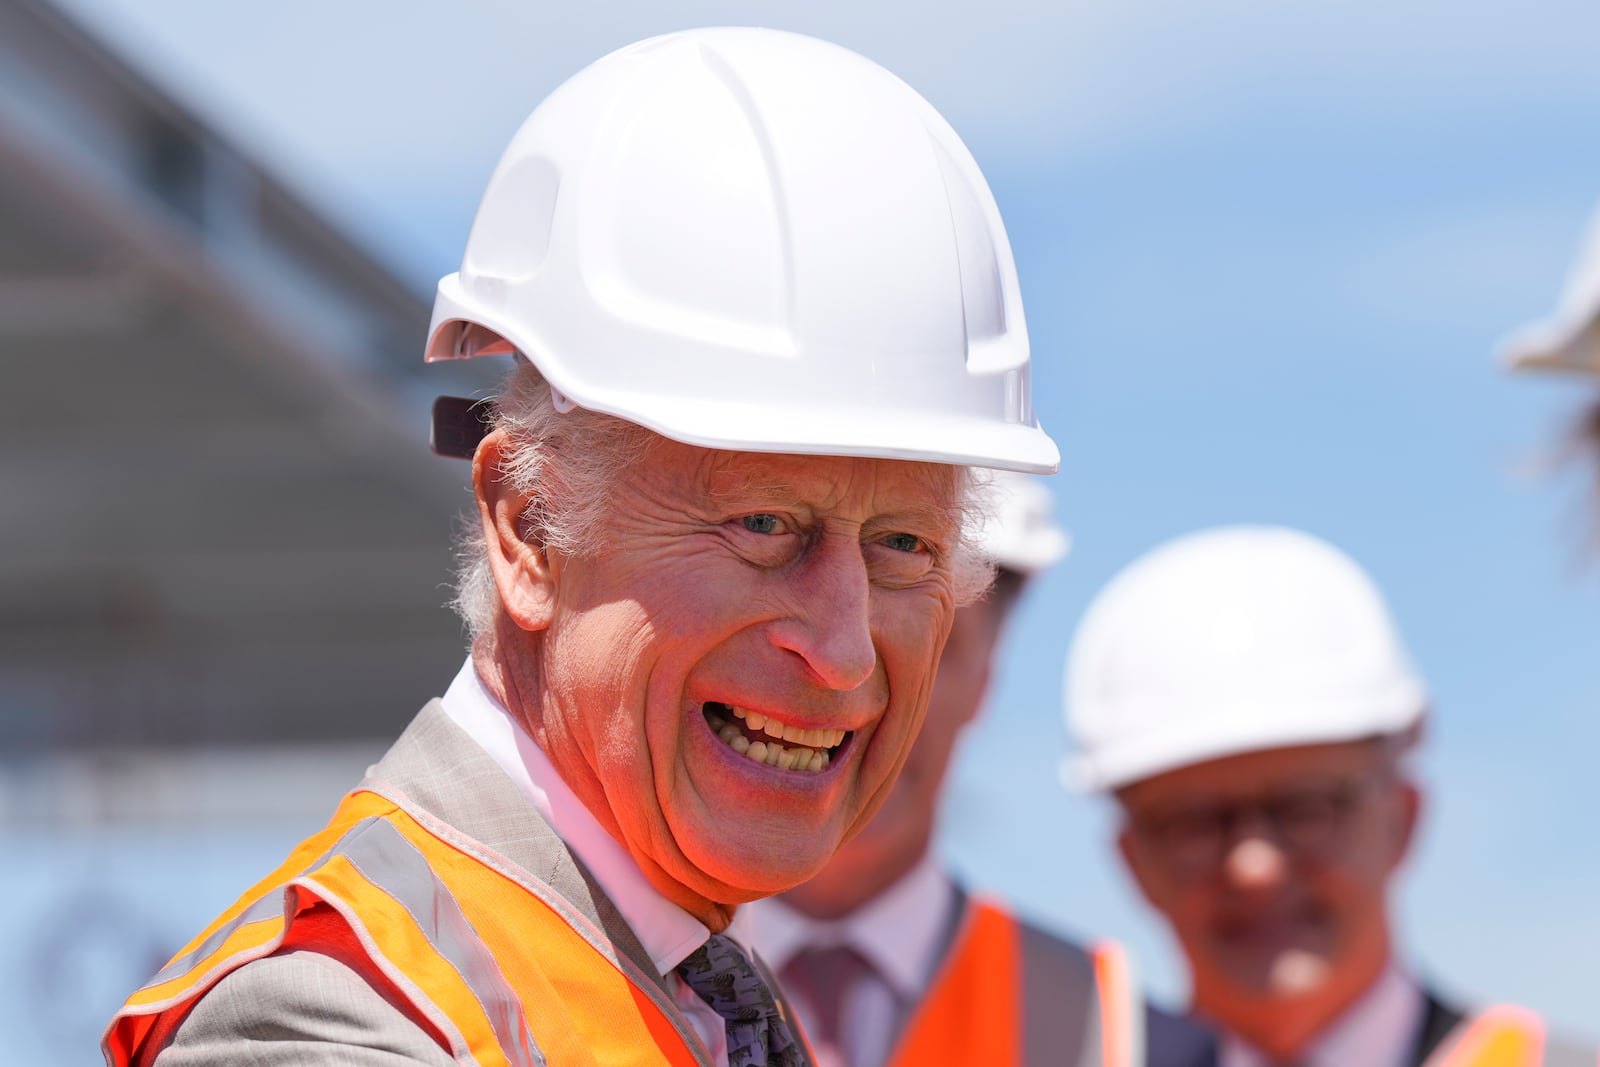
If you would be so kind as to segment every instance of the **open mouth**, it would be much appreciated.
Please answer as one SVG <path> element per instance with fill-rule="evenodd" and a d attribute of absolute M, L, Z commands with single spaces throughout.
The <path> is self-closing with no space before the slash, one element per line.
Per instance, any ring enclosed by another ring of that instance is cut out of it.
<path fill-rule="evenodd" d="M 804 729 L 780 723 L 760 713 L 714 701 L 706 701 L 702 710 L 714 734 L 737 753 L 752 761 L 787 770 L 815 773 L 825 770 L 854 732 L 838 729 Z"/>

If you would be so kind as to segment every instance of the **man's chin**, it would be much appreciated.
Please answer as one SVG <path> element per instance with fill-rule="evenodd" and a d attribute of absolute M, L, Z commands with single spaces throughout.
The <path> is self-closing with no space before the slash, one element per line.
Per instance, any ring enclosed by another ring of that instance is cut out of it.
<path fill-rule="evenodd" d="M 1270 999 L 1293 1000 L 1314 995 L 1326 985 L 1332 973 L 1332 966 L 1325 954 L 1299 947 L 1288 947 L 1269 952 L 1231 953 L 1235 958 L 1228 970 L 1235 984 L 1248 991 L 1251 996 Z"/>
<path fill-rule="evenodd" d="M 1269 988 L 1278 996 L 1294 998 L 1314 993 L 1326 985 L 1331 975 L 1331 963 L 1321 954 L 1301 949 L 1290 949 L 1281 953 L 1273 960 L 1267 976 Z"/>
<path fill-rule="evenodd" d="M 834 850 L 818 848 L 814 839 L 800 843 L 777 834 L 768 834 L 753 840 L 747 839 L 732 847 L 720 836 L 709 844 L 685 845 L 684 858 L 690 866 L 682 871 L 683 884 L 708 899 L 727 904 L 738 904 L 779 894 L 804 883 L 824 869 Z"/>

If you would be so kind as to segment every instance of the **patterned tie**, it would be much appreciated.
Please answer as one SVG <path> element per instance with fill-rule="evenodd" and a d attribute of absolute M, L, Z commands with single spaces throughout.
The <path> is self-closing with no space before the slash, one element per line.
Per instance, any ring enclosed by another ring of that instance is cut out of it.
<path fill-rule="evenodd" d="M 707 943 L 684 960 L 677 970 L 689 986 L 726 1022 L 729 1067 L 800 1067 L 805 1060 L 766 983 L 737 945 L 724 935 L 712 934 Z"/>

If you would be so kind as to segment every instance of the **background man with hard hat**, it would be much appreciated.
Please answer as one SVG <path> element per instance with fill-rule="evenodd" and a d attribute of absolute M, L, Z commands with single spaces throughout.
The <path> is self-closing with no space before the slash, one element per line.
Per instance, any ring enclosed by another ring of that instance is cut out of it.
<path fill-rule="evenodd" d="M 843 846 L 815 878 L 779 896 L 753 903 L 738 922 L 793 996 L 822 1067 L 875 1067 L 933 1063 L 1116 1065 L 1146 1063 L 1144 1013 L 1120 947 L 1106 942 L 1086 951 L 1018 918 L 1001 902 L 968 895 L 931 850 L 943 784 L 957 740 L 982 707 L 1005 626 L 1030 579 L 1065 555 L 1069 540 L 1052 519 L 1050 493 L 1034 479 L 997 473 L 975 536 L 980 548 L 999 570 L 989 597 L 959 610 L 941 659 L 927 718 L 889 799 L 861 834 Z M 1155 1036 L 1160 1045 L 1148 1063 L 1209 1063 L 1210 1038 L 1202 1030 L 1163 1018 Z"/>
<path fill-rule="evenodd" d="M 1159 547 L 1118 574 L 1091 604 L 1073 641 L 1066 674 L 1067 723 L 1077 749 L 1066 771 L 1076 785 L 1113 792 L 1125 818 L 1117 844 L 1147 901 L 1167 920 L 1190 965 L 1193 1012 L 1223 1029 L 1223 1067 L 1293 1065 L 1387 1067 L 1596 1063 L 1596 1056 L 1550 1045 L 1536 1016 L 1508 1005 L 1466 1015 L 1425 989 L 1397 957 L 1389 916 L 1390 886 L 1414 838 L 1421 797 L 1403 762 L 1420 733 L 1428 698 L 1374 584 L 1348 556 L 1307 534 L 1276 527 L 1225 527 L 1191 534 Z"/>
<path fill-rule="evenodd" d="M 440 282 L 428 358 L 515 352 L 520 357 L 485 430 L 454 426 L 453 447 L 471 454 L 477 517 L 458 600 L 473 633 L 471 655 L 440 701 L 430 702 L 332 818 L 127 1001 L 105 1035 L 108 1063 L 550 1063 L 794 1064 L 809 1058 L 765 974 L 725 931 L 737 906 L 810 878 L 886 799 L 925 713 L 938 658 L 958 606 L 982 594 L 990 570 L 964 543 L 972 466 L 1048 472 L 1058 455 L 1028 408 L 1029 353 L 1010 248 L 986 182 L 953 130 L 905 84 L 852 52 L 789 33 L 727 29 L 667 35 L 616 52 L 569 79 L 522 126 L 489 182 L 459 272 Z"/>

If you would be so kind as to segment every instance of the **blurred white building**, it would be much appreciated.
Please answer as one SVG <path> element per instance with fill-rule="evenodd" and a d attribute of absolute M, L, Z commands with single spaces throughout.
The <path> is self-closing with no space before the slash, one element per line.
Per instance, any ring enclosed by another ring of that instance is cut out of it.
<path fill-rule="evenodd" d="M 430 456 L 425 403 L 437 391 L 470 392 L 486 383 L 420 363 L 429 303 L 306 208 L 274 178 L 42 0 L 0 2 L 0 590 L 0 892 L 10 920 L 0 935 L 0 1020 L 19 1063 L 96 1063 L 98 1032 L 119 999 L 317 822 L 427 697 L 447 683 L 463 653 L 461 630 L 446 608 L 453 517 L 466 502 L 464 465 Z"/>

